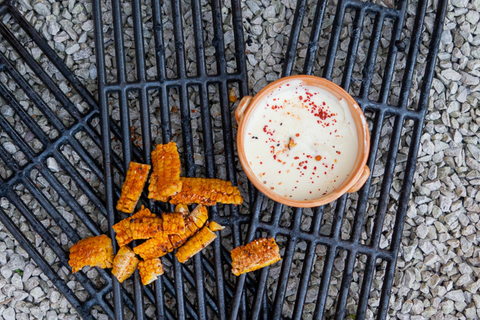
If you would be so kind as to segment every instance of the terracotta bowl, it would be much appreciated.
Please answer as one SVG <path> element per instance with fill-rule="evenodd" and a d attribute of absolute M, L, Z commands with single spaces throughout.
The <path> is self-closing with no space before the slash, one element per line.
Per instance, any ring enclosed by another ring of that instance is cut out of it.
<path fill-rule="evenodd" d="M 370 136 L 365 116 L 356 102 L 344 89 L 330 81 L 319 77 L 303 75 L 299 75 L 282 78 L 264 87 L 255 97 L 247 96 L 243 97 L 236 110 L 235 116 L 238 123 L 237 144 L 238 155 L 242 166 L 250 181 L 254 184 L 257 189 L 271 199 L 283 204 L 296 207 L 314 207 L 326 204 L 335 200 L 346 193 L 352 193 L 357 191 L 364 185 L 370 174 L 370 170 L 366 164 L 370 147 Z M 293 200 L 280 195 L 274 192 L 260 181 L 251 168 L 248 163 L 245 152 L 245 133 L 249 120 L 255 109 L 264 97 L 280 86 L 293 80 L 301 80 L 307 85 L 321 88 L 331 93 L 339 99 L 344 99 L 347 103 L 355 123 L 358 139 L 358 150 L 355 163 L 351 173 L 343 183 L 335 190 L 319 198 L 311 200 Z"/>

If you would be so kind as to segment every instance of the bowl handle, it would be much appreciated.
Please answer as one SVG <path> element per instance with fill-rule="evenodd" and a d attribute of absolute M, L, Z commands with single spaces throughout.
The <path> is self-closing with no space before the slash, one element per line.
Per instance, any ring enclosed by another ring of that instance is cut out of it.
<path fill-rule="evenodd" d="M 368 166 L 366 164 L 363 169 L 363 171 L 360 177 L 357 181 L 347 192 L 348 193 L 353 193 L 358 191 L 365 183 L 370 175 L 371 172 Z"/>
<path fill-rule="evenodd" d="M 251 100 L 252 100 L 252 96 L 244 96 L 237 107 L 235 112 L 235 116 L 237 123 L 240 123 L 242 121 L 243 117 L 243 116 L 249 105 Z"/>

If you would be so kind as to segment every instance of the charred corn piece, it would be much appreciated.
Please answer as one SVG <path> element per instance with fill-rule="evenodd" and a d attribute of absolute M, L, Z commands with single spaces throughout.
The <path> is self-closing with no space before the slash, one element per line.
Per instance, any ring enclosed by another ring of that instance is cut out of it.
<path fill-rule="evenodd" d="M 243 200 L 237 187 L 232 186 L 231 182 L 218 179 L 194 178 L 180 178 L 182 182 L 182 190 L 177 194 L 172 196 L 169 203 L 176 204 L 185 204 L 189 205 L 195 203 L 206 205 L 214 205 L 218 202 L 228 204 L 233 204 L 237 205 L 241 204 Z"/>
<path fill-rule="evenodd" d="M 172 234 L 181 234 L 185 233 L 185 221 L 183 217 L 183 214 L 178 212 L 174 212 L 176 213 L 166 213 L 162 214 L 163 224 L 163 230 L 165 233 Z"/>
<path fill-rule="evenodd" d="M 160 259 L 158 258 L 154 258 L 156 259 L 151 259 L 139 262 L 138 267 L 141 278 L 143 285 L 147 285 L 151 283 L 157 279 L 159 275 L 161 275 L 164 273 L 163 266 Z"/>
<path fill-rule="evenodd" d="M 214 221 L 211 221 L 209 224 L 209 228 L 210 230 L 215 232 L 216 231 L 220 231 L 224 229 L 225 229 L 225 227 L 221 225 Z"/>
<path fill-rule="evenodd" d="M 121 221 L 112 226 L 116 233 L 116 239 L 120 247 L 124 246 L 134 240 L 130 227 L 131 221 L 140 219 L 145 218 L 155 218 L 156 216 L 152 213 L 151 213 L 149 209 L 145 209 L 142 205 L 142 209 L 136 213 L 132 216 Z"/>
<path fill-rule="evenodd" d="M 180 160 L 176 144 L 177 143 L 171 142 L 170 143 L 157 145 L 156 149 L 152 153 L 153 172 L 150 181 L 148 198 L 159 201 L 166 201 L 171 196 L 179 192 L 182 188 L 182 183 L 180 179 Z"/>
<path fill-rule="evenodd" d="M 72 272 L 74 273 L 80 270 L 85 266 L 104 268 L 111 268 L 113 263 L 114 256 L 112 243 L 110 237 L 104 235 L 93 237 L 89 237 L 81 240 L 70 248 L 69 264 L 72 268 Z"/>
<path fill-rule="evenodd" d="M 180 234 L 175 234 L 167 235 L 166 232 L 160 233 L 153 238 L 134 248 L 134 252 L 139 255 L 145 260 L 164 256 L 166 254 L 180 247 L 204 225 L 208 218 L 208 212 L 205 206 L 199 205 L 193 210 L 185 220 L 185 232 Z"/>
<path fill-rule="evenodd" d="M 180 263 L 185 263 L 189 259 L 212 243 L 217 236 L 214 231 L 210 227 L 210 225 L 206 225 L 197 233 L 193 236 L 181 247 L 177 250 L 176 256 Z M 214 223 L 214 229 L 217 230 L 224 228 L 216 223 Z"/>
<path fill-rule="evenodd" d="M 184 218 L 188 216 L 190 212 L 189 211 L 188 206 L 183 204 L 177 204 L 175 208 L 175 212 L 179 212 L 183 214 Z"/>
<path fill-rule="evenodd" d="M 135 253 L 139 255 L 142 259 L 146 260 L 161 257 L 169 252 L 173 252 L 174 248 L 170 240 L 168 235 L 162 234 L 146 241 L 142 244 L 137 246 L 133 249 Z"/>
<path fill-rule="evenodd" d="M 113 261 L 113 266 L 112 273 L 118 280 L 121 283 L 131 276 L 134 272 L 137 267 L 139 260 L 131 248 L 125 246 L 120 249 L 115 257 Z"/>
<path fill-rule="evenodd" d="M 234 275 L 238 276 L 241 274 L 257 270 L 281 260 L 278 246 L 273 238 L 259 238 L 245 245 L 236 248 L 231 251 L 232 263 L 232 271 Z"/>
<path fill-rule="evenodd" d="M 158 234 L 162 232 L 163 228 L 163 220 L 158 217 L 143 217 L 145 218 L 133 219 L 131 220 L 129 225 L 130 233 L 132 240 L 147 239 L 154 237 Z"/>
<path fill-rule="evenodd" d="M 127 172 L 125 181 L 122 187 L 121 195 L 118 201 L 116 208 L 118 210 L 129 213 L 133 213 L 136 205 L 140 197 L 146 182 L 150 171 L 151 166 L 149 165 L 130 162 L 129 168 Z"/>

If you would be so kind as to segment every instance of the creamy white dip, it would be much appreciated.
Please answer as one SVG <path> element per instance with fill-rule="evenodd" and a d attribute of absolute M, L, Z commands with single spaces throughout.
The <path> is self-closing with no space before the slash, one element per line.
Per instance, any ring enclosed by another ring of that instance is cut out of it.
<path fill-rule="evenodd" d="M 356 127 L 346 101 L 337 99 L 334 95 L 323 89 L 306 85 L 301 81 L 292 81 L 277 88 L 262 100 L 255 109 L 248 121 L 244 138 L 246 159 L 256 176 L 275 193 L 293 200 L 310 200 L 317 199 L 331 192 L 337 188 L 347 179 L 353 168 L 356 159 L 358 146 Z"/>

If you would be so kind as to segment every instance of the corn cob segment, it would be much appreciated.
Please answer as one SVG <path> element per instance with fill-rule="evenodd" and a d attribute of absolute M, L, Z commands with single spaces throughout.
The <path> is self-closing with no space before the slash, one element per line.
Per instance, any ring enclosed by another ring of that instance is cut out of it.
<path fill-rule="evenodd" d="M 110 237 L 104 235 L 93 237 L 89 237 L 81 240 L 70 248 L 69 264 L 72 268 L 72 272 L 74 273 L 80 270 L 85 266 L 104 268 L 111 268 L 113 263 L 114 256 L 112 243 Z"/>
<path fill-rule="evenodd" d="M 231 251 L 232 263 L 232 271 L 234 275 L 238 276 L 241 274 L 257 270 L 281 260 L 278 246 L 273 238 L 259 238 L 245 245 L 236 248 Z"/>
<path fill-rule="evenodd" d="M 133 219 L 130 222 L 129 228 L 131 237 L 133 240 L 144 239 L 149 239 L 153 237 L 162 232 L 163 228 L 163 220 L 158 217 L 143 217 L 145 218 Z"/>
<path fill-rule="evenodd" d="M 172 234 L 181 234 L 185 233 L 185 221 L 183 217 L 183 214 L 178 212 L 174 212 L 176 213 L 166 213 L 162 214 L 163 224 L 163 230 L 165 233 Z"/>
<path fill-rule="evenodd" d="M 150 171 L 151 166 L 149 165 L 130 162 L 129 168 L 127 172 L 125 181 L 122 187 L 121 195 L 118 201 L 116 208 L 118 210 L 129 213 L 133 213 L 136 205 L 140 197 L 146 182 Z"/>
<path fill-rule="evenodd" d="M 237 187 L 232 186 L 231 182 L 218 179 L 194 178 L 180 178 L 182 184 L 182 188 L 180 192 L 172 196 L 169 203 L 176 204 L 185 204 L 189 205 L 195 203 L 206 205 L 214 205 L 218 202 L 228 204 L 233 204 L 237 205 L 241 204 L 243 200 Z"/>
<path fill-rule="evenodd" d="M 168 235 L 160 234 L 154 238 L 150 239 L 139 245 L 133 248 L 134 252 L 139 255 L 142 259 L 146 260 L 161 257 L 174 250 L 174 248 L 170 240 Z"/>
<path fill-rule="evenodd" d="M 205 248 L 217 238 L 217 236 L 210 227 L 208 224 L 197 233 L 193 236 L 181 247 L 177 250 L 176 256 L 180 263 L 185 263 L 189 259 L 199 252 Z M 214 229 L 216 230 L 223 229 L 223 227 L 216 223 L 214 223 Z"/>
<path fill-rule="evenodd" d="M 184 218 L 188 216 L 190 212 L 189 211 L 188 206 L 184 204 L 177 204 L 175 208 L 175 212 L 179 212 L 183 214 Z"/>
<path fill-rule="evenodd" d="M 208 218 L 208 212 L 205 206 L 199 205 L 193 210 L 185 220 L 185 232 L 181 234 L 171 235 L 166 236 L 166 233 L 159 234 L 153 238 L 134 248 L 134 252 L 139 255 L 145 260 L 164 256 L 166 254 L 180 247 L 204 225 Z"/>
<path fill-rule="evenodd" d="M 121 247 L 113 261 L 113 266 L 112 273 L 118 280 L 121 283 L 132 275 L 137 267 L 139 260 L 136 256 L 132 249 L 126 246 L 125 247 Z"/>
<path fill-rule="evenodd" d="M 180 178 L 181 165 L 176 143 L 170 142 L 171 143 L 158 145 L 152 153 L 153 172 L 150 181 L 148 198 L 158 201 L 167 201 L 168 197 L 180 192 L 182 185 Z"/>
<path fill-rule="evenodd" d="M 116 239 L 120 247 L 122 247 L 134 240 L 130 226 L 132 220 L 138 220 L 144 218 L 155 218 L 156 216 L 152 213 L 151 213 L 149 209 L 142 206 L 142 209 L 136 213 L 132 216 L 121 221 L 112 226 L 116 233 Z"/>
<path fill-rule="evenodd" d="M 141 278 L 143 285 L 147 285 L 151 283 L 156 280 L 157 280 L 158 276 L 163 274 L 164 273 L 163 266 L 160 259 L 156 258 L 157 259 L 151 259 L 139 262 L 138 267 Z"/>

